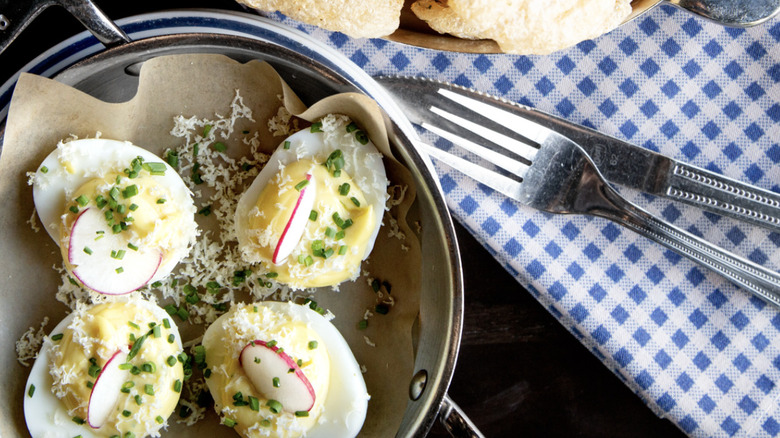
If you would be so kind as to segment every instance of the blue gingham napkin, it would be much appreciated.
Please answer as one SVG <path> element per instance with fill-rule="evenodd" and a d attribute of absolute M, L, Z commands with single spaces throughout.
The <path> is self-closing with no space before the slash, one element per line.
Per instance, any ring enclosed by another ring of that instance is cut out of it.
<path fill-rule="evenodd" d="M 442 165 L 436 167 L 452 214 L 476 236 L 504 267 L 658 415 L 667 417 L 690 436 L 780 436 L 780 314 L 778 310 L 670 251 L 606 220 L 581 216 L 555 216 L 528 209 Z M 774 191 L 780 191 L 780 44 L 780 18 L 747 30 L 725 28 L 664 5 L 600 38 L 548 56 L 484 55 L 448 53 L 408 47 L 383 40 L 358 40 L 295 22 L 279 15 L 271 16 L 333 45 L 371 75 L 388 74 L 420 75 L 460 84 L 535 107 L 673 157 Z M 780 268 L 780 235 L 657 198 L 623 190 L 628 199 L 684 229 L 773 269 Z M 443 141 L 423 133 L 430 142 Z"/>

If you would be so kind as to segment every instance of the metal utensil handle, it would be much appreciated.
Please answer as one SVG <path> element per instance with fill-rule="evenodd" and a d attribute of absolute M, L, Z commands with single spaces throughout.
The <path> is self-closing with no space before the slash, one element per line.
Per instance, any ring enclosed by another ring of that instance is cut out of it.
<path fill-rule="evenodd" d="M 459 406 L 450 398 L 448 394 L 445 394 L 441 406 L 438 417 L 440 422 L 449 433 L 452 436 L 456 438 L 486 438 L 478 429 L 474 423 L 470 420 Z"/>
<path fill-rule="evenodd" d="M 63 7 L 82 23 L 104 46 L 110 47 L 129 42 L 130 38 L 111 20 L 97 6 L 92 0 L 0 0 L 0 54 L 4 51 L 29 24 L 45 9 L 54 5 L 59 5 Z"/>
<path fill-rule="evenodd" d="M 124 31 L 120 28 L 91 0 L 56 0 L 56 2 L 67 10 L 85 26 L 101 43 L 110 48 L 122 44 L 127 43 L 131 41 Z"/>
<path fill-rule="evenodd" d="M 780 8 L 780 0 L 664 0 L 669 3 L 720 24 L 736 27 L 748 27 L 762 23 L 776 14 Z"/>
<path fill-rule="evenodd" d="M 780 207 L 780 195 L 727 178 L 716 175 L 678 162 L 670 172 L 666 194 L 669 198 L 717 213 L 771 229 L 774 231 L 780 229 L 780 216 L 777 211 Z"/>
<path fill-rule="evenodd" d="M 731 253 L 710 243 L 705 240 L 656 218 L 622 198 L 610 186 L 604 186 L 604 195 L 613 205 L 615 209 L 603 208 L 592 213 L 612 220 L 684 256 L 721 275 L 759 297 L 775 305 L 780 306 L 780 274 Z"/>

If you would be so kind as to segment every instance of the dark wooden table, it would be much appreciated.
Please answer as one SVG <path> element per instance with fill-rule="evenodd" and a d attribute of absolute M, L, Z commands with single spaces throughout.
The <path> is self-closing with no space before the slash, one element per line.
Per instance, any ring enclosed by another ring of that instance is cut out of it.
<path fill-rule="evenodd" d="M 470 234 L 458 225 L 458 236 L 462 251 L 466 290 L 463 339 L 456 370 L 449 393 L 488 437 L 667 437 L 684 436 L 677 428 L 667 421 L 657 417 L 616 377 L 570 334 L 482 248 Z M 64 39 L 83 30 L 80 24 L 61 8 L 55 7 L 44 11 L 0 57 L 0 83 L 4 81 L 39 54 Z M 160 9 L 201 7 L 242 10 L 233 0 L 212 0 L 112 1 L 104 0 L 97 2 L 111 18 L 115 19 Z M 449 436 L 438 423 L 430 433 L 431 438 Z"/>

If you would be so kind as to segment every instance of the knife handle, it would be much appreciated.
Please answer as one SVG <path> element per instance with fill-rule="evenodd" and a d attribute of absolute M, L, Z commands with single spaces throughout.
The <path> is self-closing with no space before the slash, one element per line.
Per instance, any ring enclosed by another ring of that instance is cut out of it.
<path fill-rule="evenodd" d="M 776 232 L 780 232 L 780 195 L 763 189 L 759 188 L 685 164 L 676 162 L 668 175 L 668 180 L 666 186 L 666 197 L 716 213 L 768 228 Z"/>

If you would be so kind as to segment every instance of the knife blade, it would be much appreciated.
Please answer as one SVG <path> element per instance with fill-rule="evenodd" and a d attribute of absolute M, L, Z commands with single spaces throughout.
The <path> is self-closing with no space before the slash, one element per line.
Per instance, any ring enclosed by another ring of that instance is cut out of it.
<path fill-rule="evenodd" d="M 449 105 L 437 92 L 444 89 L 463 94 L 514 113 L 564 135 L 581 145 L 596 164 L 600 172 L 610 183 L 639 190 L 645 193 L 671 199 L 721 215 L 730 217 L 780 232 L 780 195 L 772 192 L 674 159 L 530 107 L 453 84 L 421 77 L 401 76 L 380 76 L 373 78 L 393 96 L 414 124 L 421 125 L 425 122 L 432 122 L 436 115 L 428 110 L 435 104 Z M 516 139 L 517 134 L 496 124 L 489 127 Z"/>

